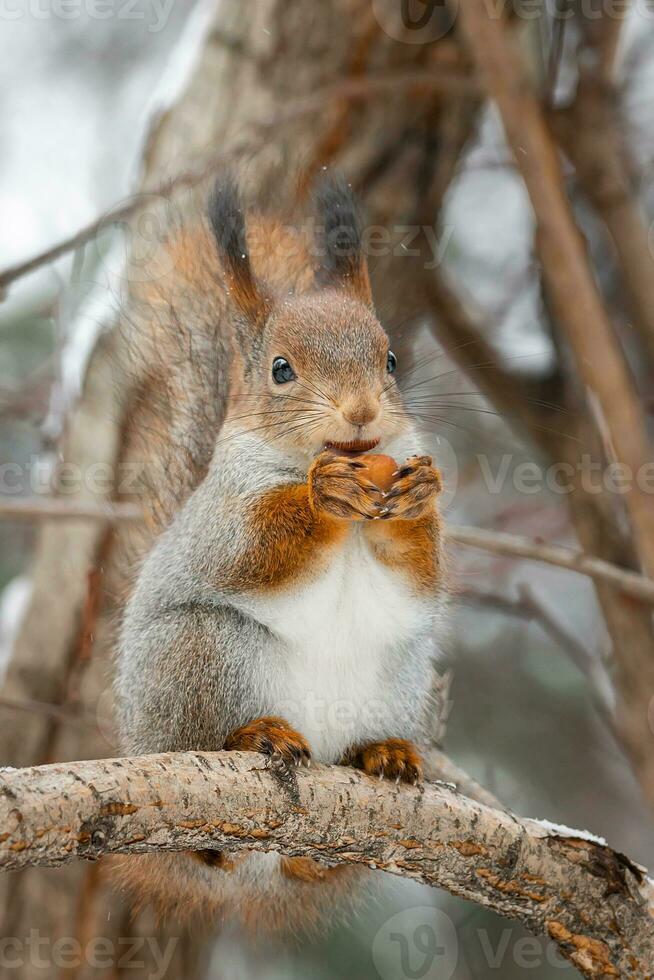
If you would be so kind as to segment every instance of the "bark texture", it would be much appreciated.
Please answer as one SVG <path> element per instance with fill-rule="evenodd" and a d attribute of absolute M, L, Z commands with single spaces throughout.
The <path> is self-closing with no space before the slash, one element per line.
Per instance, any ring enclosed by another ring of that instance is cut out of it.
<path fill-rule="evenodd" d="M 0 774 L 0 868 L 8 871 L 32 865 L 60 865 L 79 857 L 94 861 L 106 854 L 217 848 L 277 851 L 292 856 L 308 856 L 327 864 L 360 864 L 439 887 L 524 923 L 531 931 L 550 937 L 584 977 L 650 977 L 654 954 L 654 885 L 637 866 L 599 841 L 516 816 L 469 799 L 447 785 L 401 786 L 379 781 L 343 767 L 317 767 L 311 772 L 278 773 L 264 758 L 247 753 L 186 753 L 32 768 Z"/>

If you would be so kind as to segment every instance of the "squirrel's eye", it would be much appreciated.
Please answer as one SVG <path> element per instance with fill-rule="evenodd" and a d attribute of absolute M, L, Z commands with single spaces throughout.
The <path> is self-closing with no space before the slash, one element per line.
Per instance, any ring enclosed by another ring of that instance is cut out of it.
<path fill-rule="evenodd" d="M 296 375 L 292 367 L 288 361 L 280 356 L 274 359 L 272 366 L 272 375 L 276 384 L 284 384 L 296 379 Z"/>
<path fill-rule="evenodd" d="M 393 374 L 397 367 L 397 359 L 395 354 L 389 349 L 387 357 L 387 371 L 389 374 Z"/>

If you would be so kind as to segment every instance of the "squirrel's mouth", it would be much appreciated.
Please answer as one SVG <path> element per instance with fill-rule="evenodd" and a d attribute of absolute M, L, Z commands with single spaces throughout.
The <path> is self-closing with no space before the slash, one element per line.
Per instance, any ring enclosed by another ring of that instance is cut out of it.
<path fill-rule="evenodd" d="M 330 441 L 326 442 L 323 447 L 325 451 L 333 451 L 343 455 L 350 455 L 355 456 L 369 452 L 379 446 L 380 438 L 369 440 L 354 440 L 346 442 L 334 442 Z"/>

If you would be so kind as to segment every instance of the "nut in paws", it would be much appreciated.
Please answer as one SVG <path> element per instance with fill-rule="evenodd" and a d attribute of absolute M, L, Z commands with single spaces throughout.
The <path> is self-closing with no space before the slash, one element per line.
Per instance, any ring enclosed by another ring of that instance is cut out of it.
<path fill-rule="evenodd" d="M 415 456 L 407 460 L 396 473 L 392 489 L 385 495 L 380 514 L 380 519 L 414 519 L 422 516 L 432 507 L 435 499 L 442 490 L 442 481 L 439 471 L 433 466 L 431 456 Z"/>
<path fill-rule="evenodd" d="M 370 520 L 379 516 L 383 501 L 383 494 L 368 477 L 365 464 L 354 458 L 336 456 L 329 452 L 324 452 L 317 457 L 309 472 L 309 489 L 312 505 L 317 509 L 346 520 Z"/>

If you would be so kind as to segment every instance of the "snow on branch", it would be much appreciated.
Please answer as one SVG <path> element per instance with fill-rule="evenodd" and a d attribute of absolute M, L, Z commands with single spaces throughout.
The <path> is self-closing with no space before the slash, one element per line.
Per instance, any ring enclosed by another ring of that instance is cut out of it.
<path fill-rule="evenodd" d="M 215 848 L 264 850 L 315 858 L 329 865 L 360 864 L 442 888 L 525 924 L 534 932 L 551 938 L 585 977 L 649 977 L 654 959 L 654 884 L 640 867 L 588 834 L 520 817 L 467 797 L 445 783 L 413 787 L 381 782 L 344 767 L 322 767 L 283 776 L 262 757 L 249 753 L 184 753 L 61 764 L 0 772 L 0 870 L 12 870 L 34 865 L 55 866 L 79 857 L 94 860 L 106 854 Z"/>

